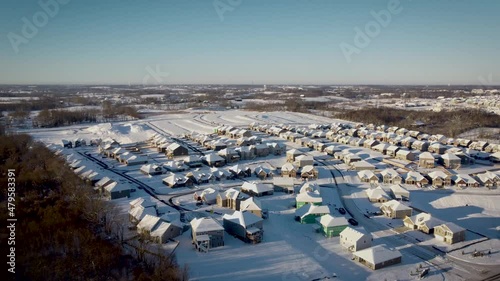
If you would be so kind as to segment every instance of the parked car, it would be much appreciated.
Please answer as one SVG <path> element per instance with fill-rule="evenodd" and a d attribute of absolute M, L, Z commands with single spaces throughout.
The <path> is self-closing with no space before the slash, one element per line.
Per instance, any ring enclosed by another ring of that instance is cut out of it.
<path fill-rule="evenodd" d="M 338 211 L 342 214 L 346 214 L 346 210 L 343 208 L 339 208 L 339 210 Z"/>
<path fill-rule="evenodd" d="M 348 220 L 348 221 L 351 225 L 356 226 L 358 225 L 358 223 L 355 219 L 351 218 L 349 219 Z"/>

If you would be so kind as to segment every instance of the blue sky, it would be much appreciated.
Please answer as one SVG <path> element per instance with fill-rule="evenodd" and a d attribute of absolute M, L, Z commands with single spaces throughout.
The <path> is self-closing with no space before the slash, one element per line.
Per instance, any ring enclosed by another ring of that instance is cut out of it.
<path fill-rule="evenodd" d="M 342 1 L 324 0 L 78 0 L 71 0 L 66 4 L 58 4 L 59 10 L 44 23 L 44 10 L 38 1 L 3 0 L 0 7 L 0 83 L 44 84 L 49 83 L 90 83 L 105 84 L 142 83 L 148 74 L 148 69 L 159 69 L 170 74 L 162 77 L 161 82 L 167 84 L 187 83 L 272 84 L 479 84 L 479 77 L 493 76 L 495 81 L 500 80 L 500 0 L 469 1 L 457 0 L 400 0 L 397 14 L 389 12 L 388 6 L 393 0 Z M 363 31 L 370 24 L 378 28 L 378 33 L 371 37 L 369 44 L 355 45 L 356 27 Z M 23 35 L 24 18 L 33 25 L 38 15 L 37 32 L 30 39 Z M 383 11 L 392 15 L 385 27 L 379 24 L 371 13 Z M 342 42 L 356 49 L 350 56 L 346 56 L 341 47 Z M 218 13 L 214 5 L 228 8 Z M 40 0 L 45 3 L 63 0 Z"/>

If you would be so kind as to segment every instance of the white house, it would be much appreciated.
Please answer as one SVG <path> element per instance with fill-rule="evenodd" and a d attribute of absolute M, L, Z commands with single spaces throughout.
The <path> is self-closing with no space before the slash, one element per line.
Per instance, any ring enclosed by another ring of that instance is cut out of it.
<path fill-rule="evenodd" d="M 346 227 L 340 234 L 340 242 L 343 247 L 352 252 L 354 252 L 365 249 L 371 247 L 373 239 L 371 235 L 363 228 L 356 228 Z"/>

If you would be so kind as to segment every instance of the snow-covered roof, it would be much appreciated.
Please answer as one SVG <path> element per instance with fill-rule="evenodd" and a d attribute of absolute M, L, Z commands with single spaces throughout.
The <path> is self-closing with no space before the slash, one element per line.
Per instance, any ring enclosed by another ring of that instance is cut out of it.
<path fill-rule="evenodd" d="M 316 215 L 329 214 L 330 210 L 328 206 L 323 206 L 325 205 L 319 206 L 311 204 L 306 204 L 296 210 L 295 215 L 296 216 L 298 216 L 302 218 L 308 215 Z"/>
<path fill-rule="evenodd" d="M 414 171 L 409 171 L 405 176 L 405 181 L 408 181 L 409 179 L 413 179 L 418 182 L 425 179 L 423 175 L 418 172 Z"/>
<path fill-rule="evenodd" d="M 364 228 L 360 227 L 357 228 L 347 227 L 339 234 L 344 237 L 345 236 L 350 238 L 350 240 L 352 240 L 356 241 L 360 239 L 364 236 L 371 236 Z"/>
<path fill-rule="evenodd" d="M 385 245 L 378 245 L 373 247 L 361 250 L 354 253 L 354 255 L 368 262 L 373 265 L 382 263 L 402 256 L 400 252 L 396 250 L 392 250 L 388 249 Z"/>
<path fill-rule="evenodd" d="M 160 217 L 159 217 L 152 215 L 146 214 L 140 221 L 137 226 L 138 229 L 142 229 L 144 230 L 151 231 L 160 221 Z"/>
<path fill-rule="evenodd" d="M 428 176 L 432 179 L 440 178 L 444 179 L 450 177 L 449 175 L 440 170 L 435 170 L 437 171 L 434 171 L 428 174 Z"/>
<path fill-rule="evenodd" d="M 145 208 L 150 207 L 156 206 L 156 203 L 152 202 L 150 198 L 149 198 L 140 197 L 133 200 L 129 203 L 131 207 L 131 208 L 141 206 Z"/>
<path fill-rule="evenodd" d="M 149 215 L 156 216 L 157 214 L 156 209 L 153 207 L 148 207 L 146 208 L 142 206 L 139 206 L 135 207 L 129 211 L 129 214 L 137 220 L 141 220 L 145 217 L 143 216 Z"/>
<path fill-rule="evenodd" d="M 453 233 L 462 232 L 460 231 L 465 231 L 465 229 L 453 223 L 449 222 L 445 223 L 435 227 L 441 227 L 446 228 L 452 232 Z"/>
<path fill-rule="evenodd" d="M 451 160 L 460 161 L 460 158 L 454 154 L 450 153 L 446 153 L 442 155 L 441 158 L 447 160 Z"/>
<path fill-rule="evenodd" d="M 268 192 L 273 190 L 273 187 L 269 185 L 259 183 L 251 182 L 253 183 L 248 182 L 244 182 L 241 188 L 243 190 L 251 191 L 255 193 L 261 193 Z"/>
<path fill-rule="evenodd" d="M 383 177 L 388 176 L 390 176 L 390 178 L 395 178 L 393 177 L 399 176 L 399 173 L 395 170 L 392 168 L 387 168 L 381 172 L 380 173 Z"/>
<path fill-rule="evenodd" d="M 262 206 L 259 200 L 253 197 L 251 197 L 247 199 L 240 202 L 240 210 L 243 211 L 247 211 L 245 210 L 252 211 L 258 211 L 262 210 Z"/>
<path fill-rule="evenodd" d="M 386 202 L 382 204 L 382 207 L 385 207 L 390 208 L 390 209 L 395 211 L 400 210 L 412 210 L 412 208 L 407 206 L 403 204 L 399 201 L 395 200 L 391 200 L 391 201 Z"/>
<path fill-rule="evenodd" d="M 151 237 L 158 237 L 163 236 L 163 234 L 167 232 L 169 228 L 173 227 L 177 227 L 182 229 L 182 225 L 180 228 L 178 224 L 177 224 L 165 222 L 162 222 L 150 233 Z"/>
<path fill-rule="evenodd" d="M 318 222 L 320 224 L 325 227 L 332 227 L 339 226 L 350 225 L 345 217 L 334 217 L 330 214 L 327 214 L 322 216 L 321 217 L 316 219 Z"/>
<path fill-rule="evenodd" d="M 195 233 L 200 232 L 220 231 L 224 231 L 224 229 L 216 220 L 212 218 L 203 217 L 201 218 L 196 218 L 194 219 L 190 222 L 192 229 Z"/>
<path fill-rule="evenodd" d="M 375 169 L 375 166 L 366 161 L 362 160 L 363 161 L 358 161 L 351 164 L 354 168 L 360 168 Z"/>
<path fill-rule="evenodd" d="M 117 192 L 127 190 L 129 190 L 132 189 L 128 186 L 124 184 L 119 184 L 116 182 L 112 182 L 104 187 L 105 190 L 109 192 Z"/>
<path fill-rule="evenodd" d="M 388 198 L 390 198 L 388 194 L 386 192 L 381 186 L 377 186 L 376 188 L 370 188 L 366 190 L 367 195 L 370 200 L 378 200 L 382 198 L 390 199 Z"/>
<path fill-rule="evenodd" d="M 369 170 L 362 170 L 357 173 L 359 178 L 362 179 L 371 179 L 375 177 L 375 178 L 377 177 L 373 171 Z"/>
<path fill-rule="evenodd" d="M 317 203 L 321 203 L 322 202 L 322 198 L 318 190 L 313 191 L 315 192 L 302 192 L 298 194 L 297 193 L 296 201 L 299 202 Z"/>
<path fill-rule="evenodd" d="M 242 226 L 246 228 L 249 226 L 253 225 L 263 220 L 263 219 L 257 216 L 250 212 L 244 211 L 235 211 L 232 215 L 226 214 L 223 216 L 223 220 L 227 220 L 241 225 Z"/>
<path fill-rule="evenodd" d="M 282 171 L 286 171 L 288 172 L 293 170 L 297 170 L 294 165 L 288 162 L 284 164 L 281 168 Z"/>

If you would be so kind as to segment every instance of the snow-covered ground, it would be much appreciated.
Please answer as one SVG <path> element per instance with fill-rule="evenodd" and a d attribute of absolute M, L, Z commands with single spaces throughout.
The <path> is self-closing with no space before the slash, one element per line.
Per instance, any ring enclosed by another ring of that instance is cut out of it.
<path fill-rule="evenodd" d="M 193 280 L 311 280 L 316 278 L 338 276 L 338 280 L 405 280 L 414 279 L 407 274 L 423 261 L 402 248 L 403 260 L 401 264 L 375 271 L 369 269 L 351 260 L 351 255 L 342 249 L 337 238 L 328 239 L 313 231 L 311 225 L 300 224 L 294 220 L 294 195 L 276 194 L 261 198 L 262 204 L 269 209 L 270 217 L 264 223 L 264 241 L 256 245 L 250 245 L 226 234 L 224 247 L 213 249 L 206 253 L 199 253 L 192 248 L 190 230 L 178 238 L 179 244 L 175 251 L 179 264 L 189 264 L 190 275 Z M 159 130 L 171 135 L 180 135 L 193 132 L 212 133 L 215 126 L 223 124 L 244 127 L 253 122 L 271 124 L 292 124 L 301 125 L 346 122 L 308 114 L 287 112 L 213 111 L 194 110 L 190 112 L 159 115 L 136 121 L 105 123 L 96 125 L 80 125 L 61 128 L 41 129 L 28 131 L 36 138 L 49 144 L 60 144 L 62 139 L 82 138 L 86 140 L 112 138 L 121 143 L 134 143 L 144 141 Z M 485 188 L 460 190 L 422 190 L 412 186 L 406 186 L 410 191 L 411 205 L 445 221 L 449 221 L 492 238 L 498 238 L 500 226 L 499 192 L 486 190 Z M 105 163 L 148 185 L 156 191 L 160 199 L 167 200 L 173 195 L 210 187 L 240 185 L 242 181 L 209 184 L 193 188 L 170 189 L 161 183 L 162 176 L 147 177 L 138 171 L 141 166 L 127 167 L 111 159 L 99 158 Z M 379 205 L 368 202 L 364 191 L 369 185 L 360 183 L 355 171 L 346 171 L 346 165 L 340 164 L 334 167 L 342 169 L 348 191 L 360 210 L 376 211 Z M 330 204 L 333 215 L 341 215 L 334 209 L 342 204 L 328 169 L 320 165 L 318 169 L 320 177 L 316 182 L 322 185 L 321 192 L 325 204 Z M 76 152 L 88 152 L 97 157 L 96 148 L 87 147 L 75 149 L 64 149 L 65 154 L 73 153 L 75 158 L 81 158 L 84 165 L 125 184 L 132 183 L 86 159 Z M 364 148 L 339 145 L 344 151 L 354 153 L 382 170 L 388 165 L 380 162 L 382 154 Z M 285 161 L 284 157 L 269 156 L 250 161 L 240 161 L 241 164 L 253 167 L 259 164 L 275 168 L 281 166 Z M 204 206 L 197 210 L 221 220 L 219 213 L 231 213 L 231 210 L 208 206 Z M 173 200 L 189 209 L 196 208 L 192 194 L 186 194 Z M 141 149 L 153 163 L 163 163 L 167 158 L 151 149 Z M 128 199 L 121 199 L 115 202 L 124 211 L 128 210 L 128 201 L 148 194 L 139 189 Z M 377 217 L 373 220 L 381 225 L 397 227 L 400 221 Z M 499 253 L 498 240 L 489 240 L 475 245 L 482 248 L 492 247 Z M 432 267 L 428 280 L 443 280 L 443 273 Z M 160 208 L 165 211 L 176 212 L 164 203 Z M 384 233 L 375 233 L 375 245 L 379 240 Z M 313 157 L 324 156 L 318 152 L 309 152 Z M 299 148 L 298 144 L 287 143 L 288 147 Z M 163 248 L 173 249 L 171 242 Z M 266 137 L 269 142 L 277 138 Z M 213 208 L 215 212 L 204 212 Z M 469 167 L 472 171 L 478 167 Z M 258 179 L 253 176 L 250 181 Z"/>

